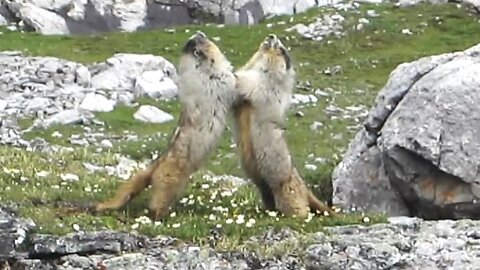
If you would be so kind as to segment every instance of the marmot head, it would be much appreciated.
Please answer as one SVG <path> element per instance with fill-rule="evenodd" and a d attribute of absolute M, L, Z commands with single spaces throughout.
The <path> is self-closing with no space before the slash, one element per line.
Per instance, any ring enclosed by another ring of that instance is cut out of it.
<path fill-rule="evenodd" d="M 288 70 L 292 68 L 291 63 L 291 59 L 288 51 L 280 40 L 277 36 L 273 34 L 269 34 L 265 39 L 260 46 L 259 51 L 262 55 L 263 54 L 270 68 L 281 69 Z"/>
<path fill-rule="evenodd" d="M 211 72 L 228 70 L 232 69 L 231 65 L 215 43 L 214 43 L 208 38 L 206 34 L 198 30 L 195 34 L 190 37 L 185 45 L 182 50 L 182 55 L 180 61 L 179 70 L 184 69 L 189 69 L 193 68 L 200 69 Z"/>
<path fill-rule="evenodd" d="M 292 62 L 288 51 L 277 36 L 273 34 L 269 34 L 260 45 L 257 51 L 243 68 L 247 70 L 252 69 L 264 72 L 279 77 L 279 78 L 290 75 L 295 73 L 292 66 Z"/>

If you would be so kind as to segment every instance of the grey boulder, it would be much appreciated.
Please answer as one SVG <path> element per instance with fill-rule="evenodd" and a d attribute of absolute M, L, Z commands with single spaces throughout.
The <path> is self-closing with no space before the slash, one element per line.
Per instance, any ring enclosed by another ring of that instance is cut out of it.
<path fill-rule="evenodd" d="M 58 14 L 29 3 L 17 3 L 13 2 L 8 4 L 9 9 L 26 25 L 36 31 L 42 34 L 47 35 L 70 34 L 66 23 L 64 19 Z"/>
<path fill-rule="evenodd" d="M 364 128 L 357 133 L 340 163 L 333 172 L 333 203 L 348 208 L 354 207 L 359 210 L 386 214 L 391 216 L 402 215 L 412 215 L 430 219 L 457 218 L 480 218 L 480 206 L 477 202 L 480 197 L 480 181 L 478 177 L 480 173 L 480 112 L 477 105 L 480 101 L 480 44 L 461 52 L 449 53 L 421 58 L 412 62 L 399 65 L 390 75 L 388 82 L 378 95 L 374 106 L 370 112 Z"/>

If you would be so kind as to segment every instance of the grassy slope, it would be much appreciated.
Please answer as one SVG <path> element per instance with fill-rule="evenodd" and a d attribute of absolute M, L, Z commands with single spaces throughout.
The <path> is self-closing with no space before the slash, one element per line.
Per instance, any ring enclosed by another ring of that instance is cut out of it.
<path fill-rule="evenodd" d="M 376 94 L 386 81 L 390 72 L 399 64 L 423 56 L 465 49 L 479 41 L 475 38 L 480 31 L 478 19 L 451 5 L 422 5 L 399 10 L 388 4 L 379 6 L 363 5 L 360 13 L 347 15 L 347 36 L 341 39 L 329 38 L 330 42 L 311 42 L 285 32 L 285 28 L 298 22 L 310 22 L 323 11 L 315 9 L 295 17 L 292 23 L 281 17 L 250 27 L 185 26 L 176 28 L 175 34 L 160 30 L 134 33 L 115 33 L 93 37 L 55 37 L 4 31 L 0 45 L 0 50 L 23 50 L 32 55 L 50 55 L 86 63 L 101 61 L 118 52 L 150 53 L 163 56 L 176 64 L 181 44 L 198 28 L 211 36 L 220 38 L 218 43 L 235 66 L 241 66 L 256 49 L 261 40 L 270 32 L 289 38 L 284 42 L 291 48 L 301 82 L 309 81 L 314 89 L 333 88 L 338 94 L 320 100 L 317 105 L 290 109 L 287 135 L 294 161 L 309 183 L 321 185 L 314 190 L 327 201 L 331 193 L 329 182 L 331 172 L 355 132 L 346 127 L 362 123 L 354 119 L 332 119 L 324 112 L 329 103 L 341 107 L 362 105 L 371 106 Z M 125 212 L 116 212 L 101 216 L 92 216 L 86 213 L 68 212 L 69 203 L 85 203 L 111 196 L 120 180 L 102 173 L 88 174 L 81 164 L 85 161 L 101 165 L 116 164 L 115 152 L 119 152 L 137 159 L 150 158 L 153 151 L 160 151 L 165 147 L 167 135 L 174 129 L 175 121 L 161 125 L 146 125 L 133 120 L 134 108 L 118 107 L 114 112 L 97 114 L 108 124 L 103 132 L 110 134 L 123 134 L 126 129 L 142 138 L 140 142 L 118 141 L 112 151 L 94 154 L 94 149 L 80 148 L 69 154 L 57 153 L 51 156 L 0 147 L 0 163 L 4 169 L 0 174 L 0 201 L 20 202 L 23 215 L 31 217 L 38 222 L 43 232 L 64 233 L 72 231 L 72 224 L 79 224 L 81 228 L 98 229 L 104 227 L 129 230 L 148 202 L 148 192 L 143 194 L 129 206 Z M 342 224 L 359 221 L 356 217 L 335 220 L 316 218 L 307 223 L 282 218 L 278 219 L 257 211 L 257 195 L 251 187 L 242 187 L 230 197 L 218 195 L 212 199 L 212 192 L 231 189 L 227 186 L 212 185 L 207 189 L 203 189 L 201 176 L 208 170 L 216 174 L 231 174 L 243 177 L 235 152 L 231 147 L 231 133 L 227 131 L 219 148 L 211 157 L 206 167 L 195 175 L 195 182 L 189 188 L 187 195 L 195 199 L 194 205 L 180 204 L 175 209 L 176 215 L 160 225 L 141 225 L 138 230 L 145 233 L 168 234 L 198 242 L 204 242 L 211 228 L 221 223 L 227 238 L 222 246 L 234 246 L 241 240 L 270 226 L 279 227 L 287 225 L 304 232 L 319 230 L 324 225 Z M 83 133 L 80 127 L 53 127 L 46 131 L 27 134 L 30 138 L 41 136 L 55 143 L 66 144 L 65 138 L 55 138 L 50 135 L 56 130 L 66 135 Z M 374 9 L 381 15 L 360 31 L 352 31 L 354 24 L 368 9 Z M 160 102 L 142 99 L 141 103 L 154 104 L 178 117 L 179 107 L 177 102 Z M 304 162 L 313 162 L 308 154 L 326 159 L 315 173 L 304 170 Z M 245 220 L 253 218 L 257 221 L 252 228 L 235 224 L 237 214 L 245 214 Z M 59 173 L 74 173 L 80 176 L 80 182 L 62 183 Z M 322 70 L 336 65 L 342 66 L 342 73 L 332 76 L 322 74 Z M 320 121 L 325 125 L 317 132 L 310 131 L 309 126 L 313 121 Z M 227 214 L 218 214 L 211 209 L 219 205 L 229 209 Z M 43 178 L 34 175 L 42 169 L 51 174 Z M 409 28 L 415 35 L 400 34 L 403 28 Z M 305 114 L 302 118 L 293 116 L 299 109 Z M 233 224 L 226 224 L 227 218 L 233 218 Z M 212 212 L 217 220 L 207 219 Z M 272 28 L 267 27 L 267 23 L 274 23 Z M 285 20 L 287 25 L 277 23 Z M 297 93 L 306 93 L 298 88 Z"/>

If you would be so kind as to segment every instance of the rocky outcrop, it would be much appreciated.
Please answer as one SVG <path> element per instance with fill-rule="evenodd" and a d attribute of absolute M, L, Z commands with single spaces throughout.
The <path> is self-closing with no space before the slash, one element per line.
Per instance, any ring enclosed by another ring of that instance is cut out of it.
<path fill-rule="evenodd" d="M 307 247 L 305 259 L 306 269 L 327 269 L 332 270 L 355 269 L 475 269 L 480 264 L 480 230 L 479 222 L 470 220 L 452 221 L 424 221 L 414 218 L 399 217 L 390 219 L 388 224 L 380 224 L 369 226 L 347 226 L 327 228 L 328 236 L 318 232 L 316 243 Z"/>
<path fill-rule="evenodd" d="M 16 217 L 14 211 L 0 208 L 0 234 L 2 241 L 0 248 L 0 266 L 4 269 L 23 269 L 27 270 L 50 269 L 107 269 L 111 270 L 130 269 L 200 269 L 244 269 L 398 269 L 472 269 L 480 263 L 480 222 L 470 220 L 429 222 L 414 218 L 399 217 L 390 219 L 388 223 L 372 225 L 355 225 L 325 228 L 326 231 L 302 236 L 297 232 L 286 229 L 277 230 L 267 229 L 263 234 L 247 239 L 248 244 L 269 248 L 279 255 L 268 259 L 259 254 L 251 252 L 228 251 L 220 252 L 206 246 L 202 247 L 186 243 L 172 237 L 158 236 L 151 238 L 135 233 L 104 231 L 89 232 L 79 231 L 62 236 L 58 236 L 34 233 L 35 224 L 28 220 Z M 296 249 L 281 250 L 288 246 Z"/>
<path fill-rule="evenodd" d="M 31 220 L 17 218 L 15 214 L 15 209 L 10 209 L 3 206 L 0 210 L 0 239 L 2 239 L 2 243 L 0 246 L 0 262 L 8 260 L 14 258 L 21 258 L 25 256 L 26 249 L 25 244 L 26 244 L 29 231 L 35 227 L 35 223 Z"/>
<path fill-rule="evenodd" d="M 420 3 L 441 4 L 452 2 L 456 3 L 460 3 L 466 6 L 467 7 L 472 8 L 474 12 L 480 13 L 480 1 L 478 0 L 397 0 L 396 3 L 395 3 L 397 7 L 408 7 L 416 5 Z"/>
<path fill-rule="evenodd" d="M 365 124 L 365 128 L 359 131 L 349 146 L 343 160 L 335 169 L 333 175 L 333 202 L 347 207 L 354 206 L 364 211 L 385 213 L 389 215 L 413 215 L 429 219 L 452 218 L 480 218 L 480 206 L 477 202 L 480 198 L 479 186 L 480 150 L 480 112 L 477 108 L 480 98 L 480 44 L 462 52 L 450 53 L 422 58 L 416 61 L 400 65 L 392 72 L 386 85 L 380 92 Z"/>
<path fill-rule="evenodd" d="M 0 113 L 2 119 L 32 117 L 36 118 L 33 125 L 29 130 L 36 128 L 47 128 L 55 124 L 82 124 L 95 123 L 92 112 L 105 112 L 112 111 L 117 104 L 134 105 L 135 98 L 145 96 L 158 99 L 171 99 L 176 97 L 177 93 L 175 66 L 160 56 L 136 54 L 115 54 L 104 62 L 87 66 L 82 64 L 53 57 L 27 57 L 18 52 L 0 52 Z M 12 131 L 14 124 L 3 122 L 0 131 L 6 135 L 2 137 L 2 143 L 15 141 L 18 137 L 17 131 Z M 165 114 L 160 115 L 164 121 L 170 121 L 174 117 Z M 5 138 L 16 138 L 10 140 Z"/>
<path fill-rule="evenodd" d="M 109 0 L 0 0 L 0 25 L 15 24 L 27 30 L 32 30 L 46 35 L 57 34 L 86 34 L 113 31 L 123 31 L 130 32 L 139 30 L 160 28 L 169 26 L 211 22 L 227 24 L 255 24 L 266 18 L 279 15 L 291 15 L 303 12 L 313 7 L 335 6 L 340 3 L 343 7 L 352 5 L 350 1 L 336 0 L 128 0 L 119 1 Z M 325 32 L 324 27 L 336 25 L 339 29 L 337 19 L 321 18 L 309 26 L 299 25 L 296 30 L 302 35 L 310 39 L 321 40 L 321 34 Z M 422 2 L 426 2 L 434 4 L 450 2 L 441 0 L 398 0 L 395 4 L 399 7 L 408 7 Z M 462 3 L 480 14 L 480 0 L 457 0 L 452 2 Z M 382 3 L 384 0 L 364 0 L 355 2 L 354 6 L 358 7 L 359 3 Z"/>
<path fill-rule="evenodd" d="M 303 12 L 312 7 L 330 5 L 338 1 L 300 0 L 244 0 L 240 1 L 228 0 L 143 0 L 125 1 L 103 0 L 16 0 L 10 1 L 0 0 L 0 24 L 18 22 L 26 28 L 45 34 L 80 34 L 121 30 L 129 32 L 138 30 L 196 23 L 215 22 L 229 24 L 254 24 L 269 16 L 282 15 L 288 15 Z M 14 16 L 4 16 L 4 13 L 13 14 Z"/>

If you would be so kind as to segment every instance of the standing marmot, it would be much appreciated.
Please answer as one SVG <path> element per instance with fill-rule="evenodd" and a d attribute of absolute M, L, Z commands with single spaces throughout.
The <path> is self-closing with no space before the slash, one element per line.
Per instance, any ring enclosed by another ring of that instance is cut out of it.
<path fill-rule="evenodd" d="M 190 177 L 207 159 L 209 154 L 217 145 L 226 127 L 226 118 L 235 99 L 235 79 L 232 66 L 217 46 L 202 32 L 198 32 L 188 40 L 183 49 L 178 70 L 179 80 L 178 78 L 179 99 L 182 106 L 182 110 L 178 125 L 172 137 L 168 149 L 144 170 L 137 173 L 127 182 L 122 185 L 113 199 L 97 204 L 96 211 L 103 211 L 109 209 L 117 209 L 123 206 L 150 184 L 153 188 L 153 193 L 149 208 L 153 219 L 161 218 L 167 214 L 171 205 L 182 196 Z"/>
<path fill-rule="evenodd" d="M 334 211 L 316 198 L 308 188 L 293 165 L 282 127 L 287 109 L 288 109 L 295 82 L 295 72 L 292 66 L 290 57 L 286 49 L 278 38 L 274 35 L 269 35 L 245 66 L 235 73 L 237 80 L 236 88 L 241 98 L 234 108 L 235 128 L 236 138 L 241 157 L 242 165 L 248 177 L 252 179 L 260 191 L 265 207 L 270 210 L 277 210 L 287 216 L 307 217 L 309 209 L 322 212 L 326 211 L 333 215 Z"/>

